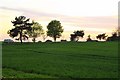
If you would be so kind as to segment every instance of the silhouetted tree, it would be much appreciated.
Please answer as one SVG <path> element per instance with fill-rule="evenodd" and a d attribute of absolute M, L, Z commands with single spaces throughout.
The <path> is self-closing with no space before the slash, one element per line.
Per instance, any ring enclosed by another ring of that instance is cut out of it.
<path fill-rule="evenodd" d="M 92 41 L 92 38 L 91 40 L 90 35 L 88 35 L 87 41 Z"/>
<path fill-rule="evenodd" d="M 102 39 L 105 40 L 107 36 L 106 37 L 106 33 L 102 33 L 104 34 L 99 34 L 99 35 L 95 37 L 100 40 Z"/>
<path fill-rule="evenodd" d="M 71 36 L 70 39 L 72 41 L 76 41 L 75 38 L 76 40 L 76 35 L 74 34 L 69 35 Z"/>
<path fill-rule="evenodd" d="M 63 31 L 60 21 L 54 20 L 52 20 L 48 25 L 47 27 L 48 31 L 47 32 L 47 36 L 53 37 L 54 39 L 55 42 L 57 37 L 58 39 L 61 35 L 61 34 Z"/>
<path fill-rule="evenodd" d="M 32 30 L 30 31 L 28 31 L 29 38 L 30 37 L 34 38 L 31 40 L 34 42 L 35 42 L 37 37 L 38 37 L 44 34 L 44 31 L 41 25 L 37 22 L 32 21 L 33 25 L 32 26 Z"/>
<path fill-rule="evenodd" d="M 120 37 L 117 32 L 113 32 L 111 37 L 108 37 L 106 41 L 119 41 L 120 39 Z"/>
<path fill-rule="evenodd" d="M 30 31 L 32 28 L 31 29 L 32 23 L 29 23 L 29 20 L 31 19 L 26 19 L 26 17 L 24 16 L 18 16 L 20 17 L 16 17 L 14 21 L 10 21 L 14 24 L 12 25 L 16 27 L 8 31 L 9 36 L 15 38 L 13 37 L 17 37 L 19 35 L 18 41 L 19 40 L 20 40 L 22 44 L 22 39 L 26 37 L 27 38 L 29 38 L 25 35 L 27 34 L 23 32 L 26 31 Z"/>
<path fill-rule="evenodd" d="M 75 34 L 77 38 L 77 42 L 78 41 L 80 36 L 82 39 L 84 35 L 84 31 L 82 30 L 78 31 L 80 30 L 76 31 L 74 31 L 74 35 Z"/>
<path fill-rule="evenodd" d="M 117 34 L 117 36 L 120 36 L 120 25 L 116 31 L 115 31 Z"/>
<path fill-rule="evenodd" d="M 84 31 L 82 30 L 79 31 L 78 29 L 77 31 L 72 32 L 75 34 L 71 34 L 71 38 L 70 36 L 71 41 L 78 41 L 80 36 L 82 39 L 84 35 Z"/>
<path fill-rule="evenodd" d="M 117 32 L 114 32 L 112 35 L 112 37 L 117 37 Z"/>

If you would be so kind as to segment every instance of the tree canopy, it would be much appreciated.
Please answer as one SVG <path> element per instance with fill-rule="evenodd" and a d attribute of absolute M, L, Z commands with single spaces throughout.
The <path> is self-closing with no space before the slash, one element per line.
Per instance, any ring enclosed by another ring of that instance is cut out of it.
<path fill-rule="evenodd" d="M 102 39 L 105 40 L 107 36 L 106 33 L 102 33 L 104 34 L 99 34 L 95 37 L 100 40 Z"/>
<path fill-rule="evenodd" d="M 92 41 L 92 40 L 90 35 L 88 35 L 87 41 Z"/>
<path fill-rule="evenodd" d="M 29 22 L 30 19 L 26 19 L 26 17 L 24 16 L 18 16 L 20 17 L 16 17 L 14 21 L 11 21 L 13 25 L 14 26 L 16 27 L 8 31 L 9 36 L 13 38 L 19 36 L 18 40 L 20 40 L 22 44 L 22 40 L 26 38 L 28 39 L 28 37 L 27 37 L 25 32 L 23 31 L 31 31 L 32 30 L 31 26 L 34 24 L 30 23 Z"/>
<path fill-rule="evenodd" d="M 30 31 L 28 31 L 29 38 L 30 37 L 34 38 L 31 40 L 34 42 L 35 42 L 37 37 L 38 37 L 44 34 L 44 31 L 41 25 L 42 24 L 37 23 L 39 22 L 32 21 L 33 25 L 32 26 L 32 30 Z"/>
<path fill-rule="evenodd" d="M 60 21 L 56 20 L 52 20 L 47 26 L 47 34 L 45 35 L 43 35 L 44 33 L 44 31 L 41 25 L 42 24 L 38 24 L 40 23 L 33 21 L 31 23 L 29 17 L 28 19 L 24 16 L 18 16 L 20 17 L 15 17 L 15 20 L 11 21 L 14 27 L 13 29 L 12 27 L 12 29 L 8 31 L 9 36 L 13 38 L 16 37 L 17 37 L 16 40 L 20 40 L 22 44 L 22 40 L 25 40 L 29 38 L 27 37 L 31 37 L 34 43 L 36 40 L 36 38 L 42 35 L 43 38 L 45 40 L 48 36 L 53 38 L 55 42 L 57 38 L 60 38 L 64 30 L 62 25 L 61 25 Z M 120 40 L 120 27 L 118 27 L 118 28 L 114 33 L 113 31 L 112 36 L 108 37 L 109 36 L 105 34 L 107 33 L 98 34 L 96 37 L 97 39 L 102 40 L 102 39 L 108 41 L 113 41 Z M 71 41 L 78 41 L 81 36 L 82 39 L 85 34 L 83 30 L 76 30 L 78 31 L 74 31 L 73 34 L 70 34 L 71 37 L 70 38 Z M 87 41 L 91 41 L 92 39 L 90 38 L 90 34 L 87 39 Z"/>
<path fill-rule="evenodd" d="M 73 32 L 75 34 L 71 34 L 71 39 L 70 37 L 71 41 L 78 41 L 80 36 L 82 39 L 84 35 L 84 31 L 82 30 L 78 30 Z"/>
<path fill-rule="evenodd" d="M 54 20 L 52 20 L 48 25 L 47 27 L 48 31 L 47 32 L 47 36 L 53 37 L 54 39 L 55 42 L 56 40 L 56 38 L 60 38 L 61 34 L 63 31 L 60 21 Z"/>
<path fill-rule="evenodd" d="M 111 34 L 113 35 L 109 37 L 108 37 L 106 41 L 119 41 L 120 39 L 120 29 L 119 29 Z"/>

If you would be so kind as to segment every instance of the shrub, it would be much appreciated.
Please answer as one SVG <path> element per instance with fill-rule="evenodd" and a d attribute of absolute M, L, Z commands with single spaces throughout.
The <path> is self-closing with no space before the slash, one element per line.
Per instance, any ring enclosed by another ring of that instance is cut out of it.
<path fill-rule="evenodd" d="M 51 40 L 47 40 L 44 42 L 53 42 Z"/>

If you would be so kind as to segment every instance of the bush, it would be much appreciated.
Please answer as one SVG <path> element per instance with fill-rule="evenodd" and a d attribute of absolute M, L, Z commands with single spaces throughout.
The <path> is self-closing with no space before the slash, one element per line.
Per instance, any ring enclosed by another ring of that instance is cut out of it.
<path fill-rule="evenodd" d="M 41 43 L 43 41 L 38 41 L 38 43 Z"/>
<path fill-rule="evenodd" d="M 67 42 L 67 40 L 61 40 L 61 42 Z"/>
<path fill-rule="evenodd" d="M 53 42 L 51 40 L 47 40 L 44 42 Z"/>
<path fill-rule="evenodd" d="M 88 40 L 85 42 L 98 42 L 98 40 Z"/>

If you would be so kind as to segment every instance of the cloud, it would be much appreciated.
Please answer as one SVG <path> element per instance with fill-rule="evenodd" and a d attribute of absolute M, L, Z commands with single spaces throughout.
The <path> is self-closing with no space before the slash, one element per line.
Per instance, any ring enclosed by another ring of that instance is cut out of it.
<path fill-rule="evenodd" d="M 37 16 L 52 17 L 53 17 L 64 16 L 59 14 L 54 14 L 42 12 L 32 10 L 28 9 L 20 8 L 19 9 L 13 8 L 4 7 L 0 7 L 0 9 L 9 10 L 23 12 L 24 14 L 28 14 L 32 16 L 32 15 Z"/>
<path fill-rule="evenodd" d="M 49 21 L 55 19 L 62 21 L 60 22 L 63 23 L 63 26 L 80 27 L 91 28 L 97 28 L 108 29 L 117 27 L 117 17 L 111 16 L 97 16 L 91 17 L 93 16 L 89 17 L 75 16 L 76 15 L 70 16 L 58 14 L 55 14 L 44 12 L 37 11 L 23 8 L 18 8 L 20 9 L 15 8 L 1 7 L 0 8 L 1 9 L 15 11 L 16 11 L 24 13 L 22 15 L 29 17 L 32 19 L 36 20 L 39 21 L 37 20 L 44 21 Z"/>

